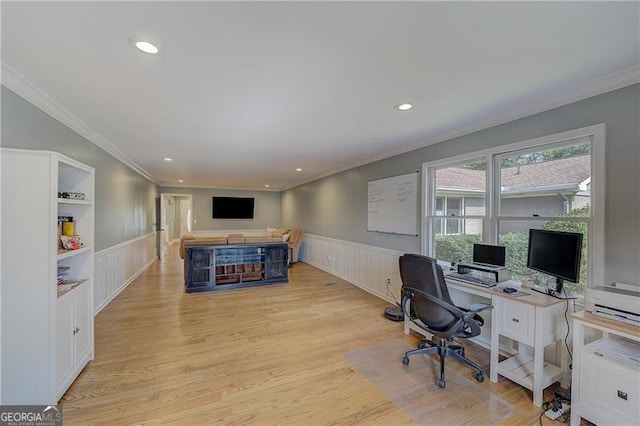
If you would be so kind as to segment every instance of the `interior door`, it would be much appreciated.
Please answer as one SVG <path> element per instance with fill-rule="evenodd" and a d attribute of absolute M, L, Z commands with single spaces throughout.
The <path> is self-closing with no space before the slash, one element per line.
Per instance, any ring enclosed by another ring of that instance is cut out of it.
<path fill-rule="evenodd" d="M 180 200 L 180 237 L 191 232 L 190 220 L 191 216 L 191 199 L 185 200 Z"/>

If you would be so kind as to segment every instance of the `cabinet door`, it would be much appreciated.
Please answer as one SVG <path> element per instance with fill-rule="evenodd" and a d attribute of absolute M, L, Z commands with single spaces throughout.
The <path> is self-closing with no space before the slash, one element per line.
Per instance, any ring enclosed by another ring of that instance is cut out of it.
<path fill-rule="evenodd" d="M 278 279 L 284 279 L 288 278 L 288 267 L 287 263 L 288 249 L 286 245 L 280 245 L 282 246 L 266 247 L 266 271 L 265 275 L 267 280 Z"/>
<path fill-rule="evenodd" d="M 194 248 L 188 247 L 186 255 L 187 259 L 186 284 L 188 290 L 200 287 L 208 287 L 213 285 L 215 281 L 214 266 L 214 254 L 215 250 L 211 248 Z"/>
<path fill-rule="evenodd" d="M 89 298 L 89 283 L 87 282 L 77 289 L 74 302 L 74 327 L 75 333 L 74 338 L 75 368 L 82 367 L 92 358 L 92 319 L 91 304 Z"/>
<path fill-rule="evenodd" d="M 74 319 L 73 304 L 74 298 L 73 294 L 68 294 L 63 297 L 58 299 L 56 310 L 56 330 L 55 353 L 55 362 L 56 392 L 58 396 L 65 390 L 74 369 Z"/>

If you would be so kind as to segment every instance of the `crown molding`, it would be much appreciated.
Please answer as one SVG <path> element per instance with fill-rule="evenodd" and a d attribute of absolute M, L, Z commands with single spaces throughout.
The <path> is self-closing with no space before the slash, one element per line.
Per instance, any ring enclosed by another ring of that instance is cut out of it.
<path fill-rule="evenodd" d="M 448 132 L 432 137 L 427 141 L 419 144 L 404 147 L 370 156 L 357 161 L 349 163 L 322 173 L 298 183 L 281 188 L 282 192 L 332 175 L 341 172 L 425 147 L 507 123 L 589 98 L 635 84 L 640 83 L 640 65 L 635 65 L 621 71 L 615 72 L 579 87 L 569 95 L 560 96 L 541 103 L 528 105 L 504 115 L 485 121 L 471 124 L 455 131 Z"/>
<path fill-rule="evenodd" d="M 431 137 L 426 141 L 419 144 L 408 146 L 366 157 L 354 162 L 348 163 L 332 169 L 292 185 L 279 188 L 262 189 L 252 188 L 225 188 L 232 189 L 271 191 L 284 191 L 344 171 L 459 137 L 500 125 L 615 90 L 640 82 L 640 65 L 635 65 L 626 69 L 608 75 L 576 88 L 571 94 L 555 98 L 542 103 L 526 105 L 505 115 L 481 122 L 473 123 L 453 131 Z M 148 173 L 134 162 L 128 158 L 103 136 L 97 133 L 77 117 L 19 74 L 2 61 L 2 71 L 1 80 L 2 84 L 22 97 L 32 104 L 108 153 L 144 177 L 158 185 L 167 186 L 166 184 L 160 184 Z M 217 188 L 209 186 L 198 186 L 193 188 Z"/>
<path fill-rule="evenodd" d="M 190 185 L 186 183 L 172 184 L 158 183 L 159 188 L 162 189 L 180 188 L 181 189 L 207 189 L 214 190 L 237 191 L 262 192 L 280 192 L 283 190 L 278 187 L 271 187 L 267 188 L 263 187 L 226 187 L 222 186 L 200 185 Z"/>
<path fill-rule="evenodd" d="M 6 87 L 69 128 L 77 133 L 81 136 L 111 155 L 147 179 L 157 184 L 154 178 L 142 168 L 128 158 L 103 136 L 97 133 L 81 120 L 22 76 L 8 65 L 2 62 L 2 68 L 1 83 Z"/>

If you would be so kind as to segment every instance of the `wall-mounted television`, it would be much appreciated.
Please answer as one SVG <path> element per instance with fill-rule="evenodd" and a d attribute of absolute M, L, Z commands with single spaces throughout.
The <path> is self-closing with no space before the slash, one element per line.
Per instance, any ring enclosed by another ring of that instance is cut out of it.
<path fill-rule="evenodd" d="M 563 281 L 579 282 L 582 248 L 583 238 L 583 234 L 579 233 L 532 229 L 529 230 L 529 238 L 527 262 L 527 267 L 552 276 L 556 278 L 556 286 L 549 294 L 556 297 L 563 298 Z"/>
<path fill-rule="evenodd" d="M 214 196 L 212 202 L 212 219 L 254 219 L 254 198 L 240 197 L 220 197 Z"/>

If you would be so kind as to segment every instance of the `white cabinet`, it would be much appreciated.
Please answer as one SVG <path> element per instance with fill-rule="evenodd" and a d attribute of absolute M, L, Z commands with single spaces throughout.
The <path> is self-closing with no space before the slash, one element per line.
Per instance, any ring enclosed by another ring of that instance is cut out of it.
<path fill-rule="evenodd" d="M 532 391 L 534 405 L 541 406 L 543 390 L 556 381 L 561 381 L 564 386 L 568 385 L 567 366 L 567 355 L 562 346 L 562 340 L 567 331 L 563 316 L 566 302 L 543 295 L 532 294 L 519 298 L 494 294 L 492 316 L 491 358 L 490 381 L 496 382 L 499 375 L 509 379 Z M 500 336 L 512 339 L 517 347 L 514 355 L 500 361 L 498 357 Z M 560 366 L 544 360 L 544 348 L 555 343 L 556 354 L 560 359 Z"/>
<path fill-rule="evenodd" d="M 571 425 L 580 425 L 580 419 L 584 418 L 595 424 L 606 425 L 635 425 L 640 424 L 640 344 L 640 327 L 596 316 L 583 311 L 573 315 L 574 332 L 573 349 L 574 347 L 572 390 Z M 602 331 L 604 337 L 584 346 L 585 329 Z"/>
<path fill-rule="evenodd" d="M 71 383 L 93 356 L 93 258 L 94 230 L 94 169 L 55 152 L 9 149 L 3 148 L 0 153 L 1 167 L 2 242 L 1 303 L 1 353 L 2 367 L 0 404 L 56 404 Z M 84 247 L 76 250 L 63 250 L 58 247 L 58 230 L 57 221 L 60 216 L 73 217 L 76 232 L 84 242 Z M 59 266 L 65 270 L 65 280 L 75 282 L 76 286 L 59 287 L 57 283 Z M 59 192 L 82 193 L 84 199 L 58 198 Z"/>
<path fill-rule="evenodd" d="M 56 387 L 58 395 L 63 395 L 66 390 L 91 358 L 92 346 L 92 314 L 89 310 L 90 306 L 89 300 L 89 287 L 83 283 L 74 291 L 70 292 L 59 298 L 56 309 Z"/>

